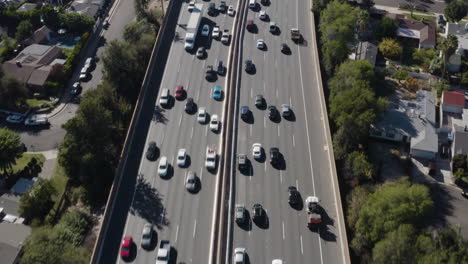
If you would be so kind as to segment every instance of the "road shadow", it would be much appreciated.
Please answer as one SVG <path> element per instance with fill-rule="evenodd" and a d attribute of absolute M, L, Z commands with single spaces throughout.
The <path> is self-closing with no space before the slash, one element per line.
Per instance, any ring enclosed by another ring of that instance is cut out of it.
<path fill-rule="evenodd" d="M 171 246 L 170 251 L 170 261 L 167 263 L 172 264 L 177 264 L 178 252 L 175 248 Z M 179 264 L 181 264 L 180 262 Z"/>
<path fill-rule="evenodd" d="M 158 123 L 166 124 L 168 120 L 164 115 L 165 109 L 164 109 L 158 105 L 156 105 L 154 109 L 153 116 L 153 121 L 156 121 Z"/>
<path fill-rule="evenodd" d="M 282 32 L 280 27 L 277 25 L 276 28 L 277 29 L 272 32 L 271 33 L 271 34 L 276 36 L 280 36 Z"/>
<path fill-rule="evenodd" d="M 132 262 L 136 259 L 137 251 L 137 247 L 135 243 L 136 242 L 132 242 L 132 244 L 130 246 L 130 253 L 128 257 L 121 257 L 123 261 L 129 263 L 127 262 Z"/>
<path fill-rule="evenodd" d="M 265 52 L 268 51 L 268 45 L 265 43 L 264 42 L 264 47 L 259 49 L 260 50 Z"/>
<path fill-rule="evenodd" d="M 146 251 L 153 251 L 156 247 L 158 243 L 158 234 L 153 228 L 151 231 L 151 242 L 149 246 L 147 247 L 141 247 Z"/>
<path fill-rule="evenodd" d="M 248 210 L 246 209 L 245 208 L 246 219 L 247 220 L 242 223 L 237 223 L 238 227 L 245 231 L 251 231 L 252 229 L 252 222 L 250 214 Z"/>
<path fill-rule="evenodd" d="M 282 118 L 278 111 L 276 109 L 276 115 L 274 117 L 270 117 L 269 115 L 269 119 L 273 122 L 277 124 L 280 123 Z"/>
<path fill-rule="evenodd" d="M 296 117 L 294 111 L 293 112 L 290 108 L 290 112 L 289 116 L 283 116 L 284 119 L 291 122 L 295 122 L 296 121 Z"/>
<path fill-rule="evenodd" d="M 170 180 L 174 175 L 174 167 L 170 164 L 168 164 L 167 172 L 166 176 L 160 176 L 161 179 L 166 180 Z"/>
<path fill-rule="evenodd" d="M 253 176 L 254 172 L 253 174 L 253 167 L 251 162 L 250 159 L 247 158 L 246 161 L 246 167 L 241 169 L 239 168 L 240 173 L 245 176 Z"/>
<path fill-rule="evenodd" d="M 316 226 L 318 227 L 312 226 L 308 228 L 313 232 L 318 232 L 321 238 L 326 241 L 331 242 L 336 242 L 336 235 L 331 232 L 330 231 L 327 225 Z"/>
<path fill-rule="evenodd" d="M 273 164 L 271 164 L 273 168 L 277 169 L 278 170 L 286 170 L 287 164 L 286 165 L 286 160 L 285 160 L 283 155 L 280 151 L 277 162 Z"/>
<path fill-rule="evenodd" d="M 170 223 L 166 216 L 166 211 L 163 205 L 162 198 L 158 191 L 153 187 L 152 187 L 150 182 L 147 182 L 145 178 L 140 174 L 137 179 L 135 189 L 134 198 L 129 211 L 133 214 L 139 216 L 144 219 L 148 222 L 153 224 L 157 229 L 161 229 L 164 226 L 168 226 Z"/>
<path fill-rule="evenodd" d="M 254 124 L 255 120 L 255 119 L 252 112 L 249 109 L 249 114 L 248 112 L 247 117 L 241 118 L 244 122 L 251 125 Z"/>
<path fill-rule="evenodd" d="M 437 228 L 442 228 L 448 225 L 447 216 L 453 216 L 453 212 L 454 208 L 452 204 L 453 201 L 459 199 L 459 198 L 464 199 L 460 193 L 460 197 L 455 197 L 442 186 L 436 183 L 426 184 L 429 188 L 431 197 L 434 202 L 434 208 L 438 208 L 432 212 L 432 217 L 425 218 L 424 222 L 428 225 Z"/>
<path fill-rule="evenodd" d="M 296 204 L 290 204 L 291 208 L 295 209 L 297 211 L 302 211 L 304 207 L 303 199 L 302 196 L 298 190 L 298 200 Z"/>
<path fill-rule="evenodd" d="M 178 167 L 182 168 L 186 168 L 190 167 L 191 163 L 191 157 L 188 153 L 186 157 L 186 161 L 184 165 L 185 166 L 179 166 L 178 164 Z"/>
<path fill-rule="evenodd" d="M 266 155 L 264 150 L 262 147 L 262 152 L 260 158 L 256 159 L 255 160 L 260 163 L 264 163 L 266 160 Z"/>
<path fill-rule="evenodd" d="M 259 30 L 257 25 L 256 24 L 252 24 L 254 25 L 251 25 L 249 29 L 247 29 L 247 31 L 253 34 L 258 34 Z"/>
<path fill-rule="evenodd" d="M 251 220 L 260 228 L 263 229 L 268 229 L 269 227 L 269 217 L 267 213 L 263 208 L 264 217 L 255 221 Z"/>
<path fill-rule="evenodd" d="M 246 73 L 250 75 L 255 75 L 257 70 L 256 67 L 256 65 L 252 63 L 252 69 L 248 71 L 246 69 Z"/>

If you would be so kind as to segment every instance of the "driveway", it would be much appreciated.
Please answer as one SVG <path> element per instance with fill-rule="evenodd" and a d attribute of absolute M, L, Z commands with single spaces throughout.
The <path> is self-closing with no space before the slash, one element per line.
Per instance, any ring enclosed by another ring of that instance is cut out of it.
<path fill-rule="evenodd" d="M 78 79 L 79 73 L 87 57 L 101 55 L 106 42 L 113 40 L 122 38 L 124 26 L 135 20 L 135 13 L 133 5 L 133 1 L 129 1 L 117 0 L 109 12 L 109 20 L 110 24 L 107 30 L 103 30 L 101 25 L 99 25 L 95 34 L 90 41 L 88 48 L 77 67 L 67 89 L 67 93 L 62 99 L 64 103 L 59 106 L 49 117 L 50 127 L 45 129 L 26 129 L 24 126 L 10 127 L 21 134 L 21 141 L 27 146 L 28 150 L 35 152 L 56 149 L 63 140 L 66 132 L 62 127 L 68 120 L 75 116 L 79 102 L 70 100 L 68 93 L 71 89 L 70 85 Z M 96 66 L 91 73 L 91 79 L 87 82 L 82 83 L 83 93 L 87 90 L 96 87 L 102 81 L 102 63 L 97 59 Z"/>

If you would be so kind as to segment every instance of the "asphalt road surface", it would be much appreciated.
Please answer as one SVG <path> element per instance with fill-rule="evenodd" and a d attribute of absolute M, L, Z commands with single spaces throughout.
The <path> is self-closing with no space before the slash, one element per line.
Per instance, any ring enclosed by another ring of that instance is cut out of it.
<path fill-rule="evenodd" d="M 445 6 L 446 6 L 449 1 L 445 2 L 444 0 L 415 0 L 414 4 L 419 8 L 417 9 L 423 10 L 429 12 L 440 13 L 444 13 Z M 374 0 L 375 5 L 379 5 L 391 7 L 399 7 L 399 4 L 406 5 L 410 2 L 403 0 Z"/>
<path fill-rule="evenodd" d="M 218 171 L 210 172 L 204 167 L 206 146 L 215 146 L 219 154 L 220 133 L 211 132 L 208 124 L 202 125 L 197 122 L 197 114 L 190 115 L 184 112 L 185 101 L 179 101 L 172 97 L 173 106 L 156 111 L 148 130 L 146 142 L 155 141 L 159 150 L 159 157 L 155 162 L 148 161 L 143 153 L 139 170 L 141 176 L 137 179 L 130 208 L 122 236 L 131 235 L 135 242 L 135 254 L 125 262 L 138 263 L 154 263 L 158 249 L 143 250 L 140 245 L 142 229 L 145 223 L 152 223 L 155 227 L 157 241 L 169 239 L 173 248 L 172 256 L 177 258 L 171 263 L 208 263 L 215 187 Z M 225 76 L 218 76 L 216 82 L 206 82 L 205 77 L 205 66 L 214 64 L 216 60 L 222 60 L 226 66 L 229 47 L 210 37 L 202 37 L 199 32 L 196 46 L 202 45 L 207 48 L 207 56 L 201 60 L 184 50 L 184 40 L 174 41 L 170 50 L 160 89 L 168 88 L 174 97 L 176 85 L 183 85 L 188 97 L 192 97 L 198 108 L 205 107 L 210 117 L 215 113 L 222 118 L 223 100 L 215 101 L 211 96 L 214 85 L 219 85 L 225 90 Z M 232 33 L 233 18 L 222 13 L 215 17 L 204 15 L 200 27 L 206 23 L 219 25 L 221 29 L 228 29 Z M 195 172 L 200 180 L 200 190 L 195 194 L 189 193 L 185 188 L 184 180 L 189 170 Z M 176 28 L 177 35 L 182 39 L 185 35 L 185 27 L 191 14 L 187 11 L 187 3 L 183 3 Z M 166 156 L 171 166 L 168 178 L 161 178 L 157 173 L 157 167 L 161 156 Z M 186 148 L 190 158 L 188 168 L 179 168 L 176 163 L 177 153 L 180 148 Z M 125 263 L 119 256 L 114 256 L 117 263 Z M 236 4 L 235 0 L 228 0 L 227 5 Z M 203 2 L 205 14 L 209 3 Z"/>
<path fill-rule="evenodd" d="M 256 33 L 245 31 L 242 60 L 252 60 L 256 68 L 255 74 L 248 74 L 242 69 L 239 107 L 246 105 L 252 110 L 253 121 L 249 122 L 239 121 L 237 144 L 237 154 L 247 154 L 252 166 L 250 171 L 243 173 L 236 171 L 235 180 L 235 203 L 244 204 L 252 217 L 252 206 L 256 203 L 260 203 L 266 211 L 266 221 L 257 224 L 251 221 L 245 226 L 240 226 L 234 223 L 232 248 L 246 248 L 250 263 L 270 263 L 274 259 L 281 259 L 287 263 L 341 263 L 345 261 L 340 240 L 346 230 L 339 230 L 337 215 L 337 207 L 342 206 L 336 202 L 331 177 L 331 163 L 328 157 L 323 118 L 327 118 L 321 111 L 318 81 L 312 51 L 312 22 L 310 1 L 295 0 L 286 2 L 272 0 L 270 5 L 258 5 L 256 12 L 249 8 L 247 20 L 252 19 L 259 29 Z M 310 195 L 318 196 L 324 212 L 323 218 L 324 224 L 318 231 L 311 231 L 307 226 L 307 215 L 305 208 L 293 209 L 288 203 L 287 186 L 297 186 L 303 201 Z M 281 117 L 277 122 L 269 121 L 267 109 L 257 109 L 254 104 L 256 94 L 262 94 L 268 106 L 273 104 L 280 111 L 282 104 L 290 104 L 294 116 L 288 120 Z M 277 147 L 284 158 L 284 163 L 278 170 L 269 164 L 269 151 L 271 147 Z M 280 30 L 275 34 L 269 33 L 269 23 L 259 19 L 260 8 L 266 11 L 270 21 L 275 21 Z M 252 158 L 252 143 L 262 143 L 265 160 L 257 161 Z M 299 28 L 304 38 L 304 44 L 295 45 L 290 38 L 290 28 Z M 280 43 L 285 43 L 291 48 L 291 54 L 287 55 L 280 52 Z M 256 44 L 258 39 L 263 39 L 268 47 L 264 50 L 257 49 Z"/>

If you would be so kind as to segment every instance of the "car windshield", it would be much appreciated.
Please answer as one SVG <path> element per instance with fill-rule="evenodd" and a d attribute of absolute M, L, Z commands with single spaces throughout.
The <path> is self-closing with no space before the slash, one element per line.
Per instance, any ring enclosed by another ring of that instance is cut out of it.
<path fill-rule="evenodd" d="M 178 158 L 179 160 L 183 160 L 184 159 L 184 155 L 182 154 L 180 154 Z"/>
<path fill-rule="evenodd" d="M 145 239 L 149 239 L 151 236 L 148 232 L 147 234 L 143 234 L 143 238 Z"/>

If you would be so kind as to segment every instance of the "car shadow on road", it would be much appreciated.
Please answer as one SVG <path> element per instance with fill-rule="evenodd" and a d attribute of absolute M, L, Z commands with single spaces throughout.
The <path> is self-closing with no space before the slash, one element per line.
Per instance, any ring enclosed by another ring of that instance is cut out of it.
<path fill-rule="evenodd" d="M 290 110 L 290 115 L 282 118 L 284 118 L 284 119 L 291 122 L 295 122 L 296 121 L 296 117 L 294 111 Z"/>
<path fill-rule="evenodd" d="M 177 262 L 178 254 L 178 252 L 176 248 L 172 247 L 170 249 L 170 259 L 169 264 L 179 264 L 177 263 L 182 264 L 179 262 Z"/>
<path fill-rule="evenodd" d="M 168 164 L 167 172 L 166 176 L 161 176 L 161 179 L 165 180 L 169 180 L 173 177 L 174 173 L 174 167 L 170 164 Z"/>
<path fill-rule="evenodd" d="M 156 121 L 158 123 L 166 124 L 168 120 L 164 115 L 165 109 L 164 109 L 158 105 L 156 105 L 153 114 L 153 121 Z"/>
<path fill-rule="evenodd" d="M 264 216 L 262 220 L 253 221 L 259 228 L 264 229 L 269 229 L 269 218 L 267 213 L 263 208 L 264 214 Z"/>
<path fill-rule="evenodd" d="M 143 175 L 139 175 L 137 179 L 134 196 L 133 202 L 130 208 L 130 213 L 140 216 L 148 222 L 153 224 L 156 228 L 160 229 L 164 226 L 168 226 L 170 223 L 166 215 L 166 210 L 163 205 L 162 197 L 159 192 L 155 188 L 151 186 L 151 182 L 147 182 Z"/>
<path fill-rule="evenodd" d="M 252 225 L 253 225 L 249 211 L 246 208 L 245 212 L 245 216 L 247 220 L 243 223 L 239 223 L 237 224 L 242 230 L 247 231 L 251 231 L 252 229 Z"/>

